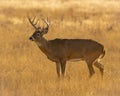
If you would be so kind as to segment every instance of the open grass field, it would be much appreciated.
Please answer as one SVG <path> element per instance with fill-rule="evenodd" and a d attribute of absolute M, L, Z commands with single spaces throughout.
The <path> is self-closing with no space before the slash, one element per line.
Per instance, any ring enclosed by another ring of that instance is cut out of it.
<path fill-rule="evenodd" d="M 120 36 L 120 0 L 0 0 L 0 96 L 120 96 Z M 76 62 L 67 62 L 67 66 L 65 78 L 60 80 L 59 81 L 57 77 L 55 63 L 51 62 L 47 58 L 39 49 L 36 44 L 30 41 L 29 38 L 32 34 L 34 30 L 27 20 L 28 15 L 32 17 L 36 16 L 38 18 L 44 18 L 48 17 L 51 21 L 51 25 L 48 34 L 45 35 L 45 38 L 49 39 L 62 38 L 78 38 L 92 39 L 97 41 L 104 45 L 106 52 L 105 56 L 101 62 L 104 65 L 105 69 L 103 80 L 101 78 L 99 70 L 95 68 L 96 73 L 90 80 L 88 77 L 88 69 L 86 64 L 84 61 Z"/>

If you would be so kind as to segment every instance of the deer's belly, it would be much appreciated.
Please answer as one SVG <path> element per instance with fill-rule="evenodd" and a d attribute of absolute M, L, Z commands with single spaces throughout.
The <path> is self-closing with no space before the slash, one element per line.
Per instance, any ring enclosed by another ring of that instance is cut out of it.
<path fill-rule="evenodd" d="M 48 59 L 54 62 L 58 61 L 59 60 L 53 57 L 47 56 Z"/>
<path fill-rule="evenodd" d="M 85 60 L 82 58 L 73 58 L 75 59 L 70 59 L 67 61 L 74 62 Z"/>

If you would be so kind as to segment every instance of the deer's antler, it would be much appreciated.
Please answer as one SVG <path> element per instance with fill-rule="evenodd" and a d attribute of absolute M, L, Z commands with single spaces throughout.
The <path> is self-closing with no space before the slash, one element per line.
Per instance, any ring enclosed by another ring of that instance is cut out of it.
<path fill-rule="evenodd" d="M 36 21 L 35 23 L 35 18 L 37 17 L 34 17 L 31 21 L 31 19 L 28 15 L 28 19 L 31 25 L 37 30 L 41 28 L 42 27 L 35 26 L 38 24 L 39 20 L 40 19 L 36 20 Z"/>
<path fill-rule="evenodd" d="M 42 27 L 37 26 L 37 25 L 39 21 L 39 18 L 38 20 L 34 20 L 37 18 L 35 16 L 32 20 L 28 15 L 28 19 L 30 23 L 35 29 L 35 30 L 39 30 L 43 31 L 44 34 L 48 32 L 49 27 L 50 23 L 47 17 L 47 19 L 42 19 L 47 26 L 44 28 L 44 26 Z"/>

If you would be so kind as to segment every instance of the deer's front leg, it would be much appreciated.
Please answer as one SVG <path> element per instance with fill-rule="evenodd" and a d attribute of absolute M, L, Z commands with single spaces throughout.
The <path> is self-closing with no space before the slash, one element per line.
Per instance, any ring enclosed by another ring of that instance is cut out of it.
<path fill-rule="evenodd" d="M 56 62 L 56 69 L 58 77 L 60 77 L 60 63 Z"/>
<path fill-rule="evenodd" d="M 65 60 L 61 60 L 61 72 L 63 77 L 64 77 L 66 66 L 66 61 Z"/>

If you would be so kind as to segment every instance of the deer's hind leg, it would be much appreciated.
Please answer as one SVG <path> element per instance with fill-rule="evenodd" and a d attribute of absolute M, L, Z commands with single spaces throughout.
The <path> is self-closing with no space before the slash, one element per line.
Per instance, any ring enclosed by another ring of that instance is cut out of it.
<path fill-rule="evenodd" d="M 89 71 L 89 77 L 92 77 L 95 72 L 93 66 L 93 62 L 89 61 L 85 61 L 87 62 L 87 64 Z"/>
<path fill-rule="evenodd" d="M 96 67 L 100 70 L 101 74 L 101 75 L 103 78 L 104 66 L 97 61 L 94 63 L 95 67 Z"/>

